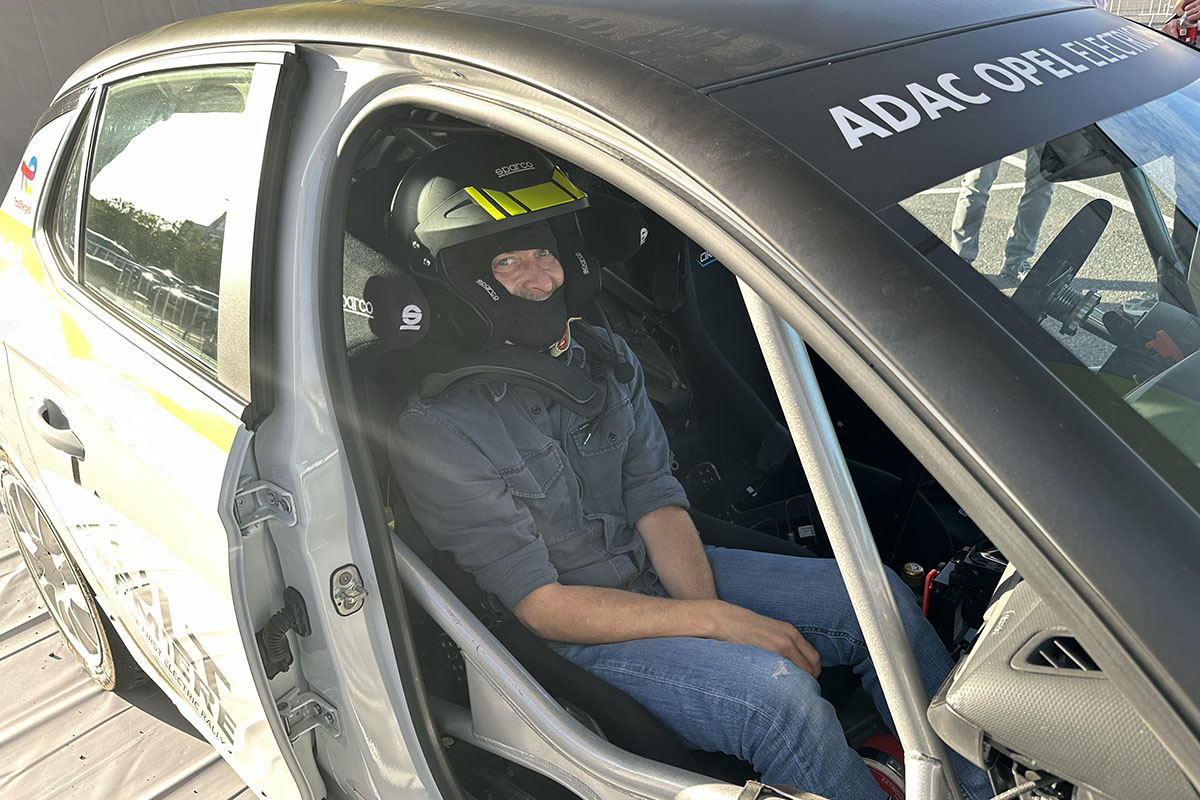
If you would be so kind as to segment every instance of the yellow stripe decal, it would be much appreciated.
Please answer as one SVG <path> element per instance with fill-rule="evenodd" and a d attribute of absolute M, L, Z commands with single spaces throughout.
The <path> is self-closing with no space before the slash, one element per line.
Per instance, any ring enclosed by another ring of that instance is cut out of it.
<path fill-rule="evenodd" d="M 513 216 L 525 213 L 526 209 L 516 202 L 507 194 L 498 190 L 484 189 L 488 196 L 500 206 L 508 215 Z"/>
<path fill-rule="evenodd" d="M 496 220 L 502 220 L 506 218 L 506 215 L 494 205 L 483 194 L 473 187 L 466 187 L 465 191 L 475 202 L 492 216 Z"/>
<path fill-rule="evenodd" d="M 59 313 L 61 327 L 67 350 L 72 357 L 86 361 L 96 363 L 100 362 L 95 356 L 89 341 L 73 317 L 61 309 Z"/>
<path fill-rule="evenodd" d="M 537 211 L 571 202 L 575 200 L 567 191 L 553 182 L 546 183 L 512 191 L 511 194 L 514 198 L 532 211 Z"/>
<path fill-rule="evenodd" d="M 163 408 L 194 431 L 225 452 L 229 452 L 238 426 L 230 423 L 227 419 L 216 413 L 186 408 L 175 402 L 169 397 L 126 372 L 122 377 L 140 389 Z"/>
<path fill-rule="evenodd" d="M 43 284 L 45 277 L 42 266 L 33 247 L 30 227 L 12 217 L 6 212 L 0 211 L 0 274 L 10 267 L 23 267 L 39 284 Z"/>

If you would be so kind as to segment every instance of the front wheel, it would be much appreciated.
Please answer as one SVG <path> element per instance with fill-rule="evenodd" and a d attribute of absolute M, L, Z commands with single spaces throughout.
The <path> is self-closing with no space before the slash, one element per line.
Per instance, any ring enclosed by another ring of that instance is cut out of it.
<path fill-rule="evenodd" d="M 44 604 L 74 654 L 92 679 L 108 691 L 130 689 L 146 682 L 147 677 L 130 655 L 107 618 L 100 610 L 93 592 L 55 530 L 27 487 L 11 469 L 0 467 L 0 484 L 3 500 L 19 548 Z"/>

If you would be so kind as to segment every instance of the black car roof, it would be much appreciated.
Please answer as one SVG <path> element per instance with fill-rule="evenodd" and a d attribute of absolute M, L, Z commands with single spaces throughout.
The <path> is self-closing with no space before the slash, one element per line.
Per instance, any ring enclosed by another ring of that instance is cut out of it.
<path fill-rule="evenodd" d="M 1002 4 L 965 3 L 960 0 L 857 0 L 852 4 L 841 0 L 564 0 L 530 3 L 481 2 L 477 0 L 429 0 L 421 4 L 458 13 L 507 20 L 574 38 L 636 60 L 697 88 L 818 60 L 997 21 L 1079 7 L 1070 0 L 1011 0 Z M 410 2 L 384 3 L 365 1 L 374 5 L 417 5 Z"/>
<path fill-rule="evenodd" d="M 494 21 L 507 22 L 585 43 L 634 60 L 695 88 L 712 87 L 770 73 L 999 22 L 1082 8 L 1071 0 L 1009 0 L 1002 5 L 945 0 L 859 0 L 851 5 L 841 0 L 564 0 L 501 3 L 476 0 L 348 0 L 332 3 L 311 3 L 271 7 L 185 21 L 117 45 L 80 68 L 68 86 L 127 60 L 163 49 L 231 39 L 386 43 L 401 47 L 426 24 L 452 24 L 463 39 L 492 36 L 492 47 L 520 50 L 525 43 L 519 27 L 496 28 Z M 501 38 L 508 33 L 513 38 L 507 45 Z"/>

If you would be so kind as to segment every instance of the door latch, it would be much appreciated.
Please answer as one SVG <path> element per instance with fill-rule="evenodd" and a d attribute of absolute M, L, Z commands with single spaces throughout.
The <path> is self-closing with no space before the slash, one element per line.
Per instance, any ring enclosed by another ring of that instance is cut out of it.
<path fill-rule="evenodd" d="M 248 535 L 254 526 L 270 519 L 276 520 L 290 527 L 296 526 L 297 520 L 294 498 L 291 493 L 268 481 L 256 480 L 245 483 L 236 493 L 234 499 L 234 513 L 243 536 Z"/>
<path fill-rule="evenodd" d="M 348 564 L 335 570 L 331 577 L 331 597 L 338 614 L 342 616 L 347 616 L 354 613 L 363 607 L 368 593 L 364 585 L 357 567 L 353 564 Z"/>

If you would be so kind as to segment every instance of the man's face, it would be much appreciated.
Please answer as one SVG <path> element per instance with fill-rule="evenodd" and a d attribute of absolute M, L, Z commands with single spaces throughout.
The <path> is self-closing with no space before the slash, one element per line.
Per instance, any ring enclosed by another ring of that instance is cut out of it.
<path fill-rule="evenodd" d="M 493 275 L 510 294 L 530 301 L 541 301 L 547 299 L 564 283 L 564 272 L 559 262 L 552 252 L 546 249 L 528 249 L 503 252 L 493 258 L 491 265 Z"/>

